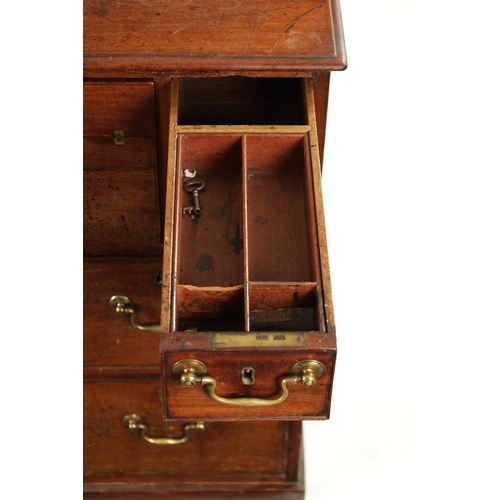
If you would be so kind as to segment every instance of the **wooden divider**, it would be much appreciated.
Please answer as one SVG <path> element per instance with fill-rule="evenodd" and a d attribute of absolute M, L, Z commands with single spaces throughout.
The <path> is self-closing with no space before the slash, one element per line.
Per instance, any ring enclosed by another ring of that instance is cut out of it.
<path fill-rule="evenodd" d="M 223 331 L 324 331 L 321 312 L 320 273 L 310 158 L 307 133 L 275 133 L 270 130 L 266 133 L 179 133 L 177 147 L 175 237 L 173 272 L 174 302 L 174 330 Z M 183 212 L 183 208 L 192 204 L 191 195 L 183 189 L 183 173 L 185 169 L 196 173 L 196 179 L 205 182 L 205 187 L 199 192 L 202 211 L 197 217 Z"/>

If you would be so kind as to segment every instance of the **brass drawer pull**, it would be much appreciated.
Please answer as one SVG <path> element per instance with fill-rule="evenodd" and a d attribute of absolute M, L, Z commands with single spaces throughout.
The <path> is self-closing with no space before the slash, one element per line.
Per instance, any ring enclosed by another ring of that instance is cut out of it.
<path fill-rule="evenodd" d="M 133 327 L 143 331 L 153 332 L 160 333 L 160 323 L 153 324 L 147 325 L 140 325 L 135 322 L 135 312 L 134 303 L 127 296 L 116 295 L 111 297 L 108 303 L 110 308 L 118 314 L 130 314 L 130 321 Z"/>
<path fill-rule="evenodd" d="M 184 424 L 184 436 L 180 438 L 170 438 L 166 437 L 152 438 L 147 435 L 147 427 L 142 418 L 135 414 L 124 415 L 122 419 L 122 424 L 129 429 L 141 429 L 141 438 L 150 443 L 160 445 L 172 445 L 186 443 L 190 437 L 190 432 L 192 429 L 203 430 L 206 425 L 202 422 Z"/>
<path fill-rule="evenodd" d="M 280 404 L 286 400 L 289 394 L 287 384 L 301 382 L 307 387 L 313 386 L 319 378 L 325 374 L 326 370 L 325 366 L 321 362 L 314 360 L 306 360 L 295 363 L 291 370 L 291 375 L 284 378 L 281 381 L 282 395 L 275 399 L 267 399 L 246 397 L 236 398 L 227 398 L 219 396 L 215 393 L 216 383 L 215 379 L 206 375 L 208 370 L 205 364 L 197 360 L 187 360 L 179 361 L 173 365 L 172 372 L 175 377 L 180 379 L 181 383 L 186 387 L 193 387 L 197 381 L 207 386 L 207 392 L 217 402 L 234 406 L 252 407 L 269 406 Z"/>

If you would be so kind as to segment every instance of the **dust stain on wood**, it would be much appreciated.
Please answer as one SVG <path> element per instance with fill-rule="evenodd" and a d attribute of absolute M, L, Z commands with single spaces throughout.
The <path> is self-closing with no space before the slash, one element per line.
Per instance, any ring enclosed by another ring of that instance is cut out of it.
<path fill-rule="evenodd" d="M 230 244 L 233 246 L 233 250 L 235 254 L 239 254 L 240 252 L 243 248 L 243 240 L 240 235 L 240 227 L 239 222 L 240 221 L 236 222 L 236 235 L 230 240 Z"/>
<path fill-rule="evenodd" d="M 210 270 L 214 270 L 214 261 L 213 257 L 209 254 L 205 252 L 204 251 L 199 257 L 196 262 L 195 267 L 201 272 L 209 271 Z"/>

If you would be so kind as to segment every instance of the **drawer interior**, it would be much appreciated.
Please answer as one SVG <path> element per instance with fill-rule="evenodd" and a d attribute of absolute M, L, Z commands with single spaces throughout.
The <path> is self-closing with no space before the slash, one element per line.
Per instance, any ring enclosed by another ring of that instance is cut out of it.
<path fill-rule="evenodd" d="M 304 94 L 301 80 L 296 78 L 262 78 L 234 76 L 219 78 L 179 78 L 179 96 L 178 125 L 274 125 L 303 125 L 307 124 L 304 102 Z"/>
<path fill-rule="evenodd" d="M 322 315 L 321 281 L 309 141 L 308 133 L 179 133 L 177 147 L 172 330 L 225 331 L 325 331 Z M 199 194 L 201 213 L 196 216 L 183 212 L 183 208 L 192 205 L 192 195 L 183 189 L 185 169 L 196 173 L 196 178 L 206 184 Z"/>

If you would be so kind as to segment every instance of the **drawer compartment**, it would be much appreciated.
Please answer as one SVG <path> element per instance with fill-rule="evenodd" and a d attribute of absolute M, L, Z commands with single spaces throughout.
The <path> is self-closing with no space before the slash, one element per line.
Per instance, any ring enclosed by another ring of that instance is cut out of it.
<path fill-rule="evenodd" d="M 158 372 L 159 357 L 158 352 L 159 332 L 142 331 L 133 327 L 130 321 L 130 314 L 118 314 L 109 307 L 111 297 L 120 295 L 128 297 L 134 304 L 136 323 L 142 326 L 154 324 L 158 325 L 160 319 L 161 287 L 158 282 L 161 276 L 162 258 L 117 258 L 113 259 L 91 258 L 84 260 L 83 287 L 84 302 L 83 313 L 83 350 L 84 368 L 95 369 L 104 367 L 119 368 L 128 367 L 153 369 Z"/>
<path fill-rule="evenodd" d="M 84 181 L 84 249 L 86 254 L 112 253 L 117 254 L 139 254 L 151 251 L 155 247 L 161 247 L 162 229 L 159 182 L 161 173 L 158 172 L 154 82 L 136 81 L 113 82 L 85 81 L 84 86 L 84 128 L 83 151 Z"/>
<path fill-rule="evenodd" d="M 309 147 L 307 134 L 250 134 L 245 136 L 245 171 L 246 179 L 245 194 L 247 209 L 246 219 L 248 251 L 249 282 L 276 281 L 280 282 L 287 281 L 307 282 L 317 280 L 318 273 L 315 264 L 314 246 L 317 239 L 314 221 L 311 213 L 313 205 L 310 160 L 308 156 Z"/>
<path fill-rule="evenodd" d="M 298 490 L 298 467 L 300 456 L 300 423 L 270 421 L 266 422 L 217 422 L 206 424 L 204 428 L 190 430 L 188 438 L 185 442 L 174 444 L 158 444 L 146 441 L 141 435 L 141 429 L 128 429 L 122 421 L 126 415 L 139 415 L 145 427 L 144 437 L 154 440 L 161 438 L 181 439 L 186 436 L 184 428 L 187 422 L 163 423 L 161 417 L 161 408 L 159 396 L 160 378 L 121 378 L 117 379 L 87 379 L 84 384 L 84 489 L 89 495 L 99 489 L 103 492 L 147 489 L 155 482 L 156 488 L 166 494 L 171 490 L 182 490 L 188 486 L 204 498 L 201 486 L 208 482 L 212 484 L 206 488 L 211 492 L 226 488 L 230 490 L 237 486 L 243 491 L 253 489 Z M 122 490 L 124 482 L 129 487 Z"/>
<path fill-rule="evenodd" d="M 303 92 L 296 96 L 308 124 L 260 126 L 246 125 L 170 125 L 177 135 L 171 139 L 166 220 L 172 219 L 172 231 L 166 235 L 164 271 L 161 345 L 165 419 L 205 418 L 219 420 L 269 418 L 292 420 L 328 418 L 336 349 L 336 343 L 322 204 L 319 157 L 315 124 L 312 82 L 296 80 Z M 200 361 L 206 368 L 205 373 L 198 374 L 193 387 L 185 387 L 173 367 L 183 359 Z M 289 372 L 299 362 L 315 362 L 323 367 L 320 379 L 309 385 L 305 372 Z M 246 367 L 256 372 L 255 383 L 247 384 L 240 373 Z M 171 109 L 183 108 L 182 92 L 177 103 L 174 83 Z M 293 376 L 299 379 L 282 385 L 284 378 Z M 202 377 L 213 378 L 216 382 L 205 382 Z"/>
<path fill-rule="evenodd" d="M 196 328 L 200 331 L 222 330 L 251 331 L 264 329 L 277 330 L 324 330 L 320 309 L 321 299 L 319 292 L 320 275 L 310 169 L 307 134 L 178 134 L 176 228 L 174 256 L 173 332 Z M 199 217 L 188 217 L 184 207 L 191 203 L 190 194 L 184 190 L 183 173 L 186 168 L 206 184 L 200 194 L 202 212 Z M 283 320 L 276 314 L 276 321 L 271 321 L 273 312 L 286 310 L 290 313 Z M 292 316 L 297 316 L 299 323 L 289 322 Z M 304 329 L 304 319 L 308 314 L 310 319 Z M 267 323 L 256 328 L 259 322 Z"/>

